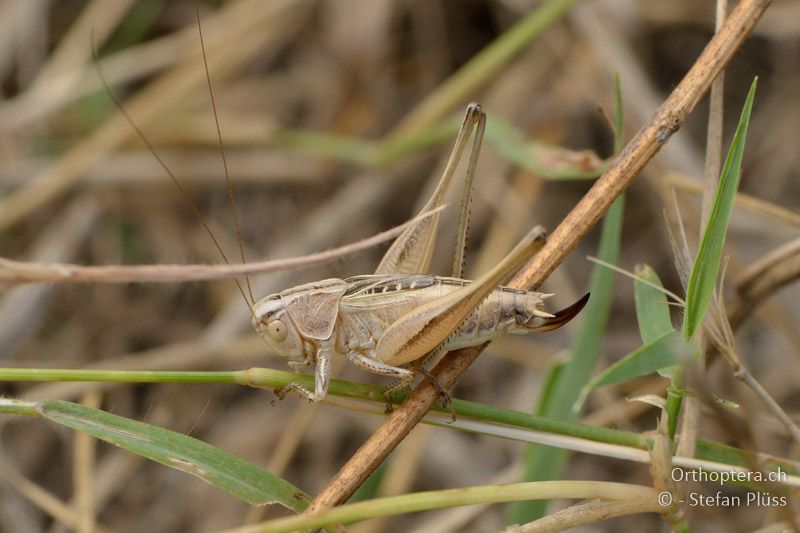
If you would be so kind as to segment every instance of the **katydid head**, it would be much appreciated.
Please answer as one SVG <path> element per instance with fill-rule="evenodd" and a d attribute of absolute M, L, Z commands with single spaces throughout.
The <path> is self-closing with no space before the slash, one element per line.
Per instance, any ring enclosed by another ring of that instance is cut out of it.
<path fill-rule="evenodd" d="M 264 297 L 253 306 L 252 321 L 255 329 L 268 345 L 280 355 L 290 361 L 302 362 L 306 360 L 303 339 L 298 329 L 294 324 L 279 294 Z"/>
<path fill-rule="evenodd" d="M 346 282 L 340 279 L 328 279 L 306 284 L 285 290 L 278 294 L 269 296 L 259 301 L 253 306 L 252 321 L 257 332 L 282 356 L 291 361 L 305 362 L 309 359 L 305 351 L 307 343 L 318 344 L 331 338 L 338 315 L 339 302 L 347 287 Z"/>

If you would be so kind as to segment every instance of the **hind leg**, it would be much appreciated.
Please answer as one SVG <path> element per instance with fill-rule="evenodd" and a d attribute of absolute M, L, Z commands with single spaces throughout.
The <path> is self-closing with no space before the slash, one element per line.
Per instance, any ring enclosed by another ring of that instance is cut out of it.
<path fill-rule="evenodd" d="M 415 361 L 409 364 L 409 366 L 415 374 L 417 373 L 422 374 L 425 380 L 426 380 L 436 389 L 440 396 L 441 405 L 449 411 L 451 415 L 451 422 L 455 422 L 456 418 L 456 414 L 452 402 L 451 396 L 447 390 L 425 366 L 425 363 L 431 358 L 428 356 L 423 359 Z"/>
<path fill-rule="evenodd" d="M 384 392 L 387 402 L 387 412 L 392 410 L 392 405 L 389 399 L 390 395 L 398 390 L 408 387 L 413 381 L 415 376 L 415 372 L 404 368 L 396 367 L 383 363 L 356 350 L 350 350 L 347 355 L 349 360 L 358 367 L 369 372 L 389 377 L 396 378 L 397 382 L 389 386 Z"/>

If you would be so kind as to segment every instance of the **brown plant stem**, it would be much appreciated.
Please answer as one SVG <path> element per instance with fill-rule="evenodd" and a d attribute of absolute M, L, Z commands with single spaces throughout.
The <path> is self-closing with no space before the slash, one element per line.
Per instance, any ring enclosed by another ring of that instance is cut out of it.
<path fill-rule="evenodd" d="M 511 286 L 519 288 L 534 288 L 541 284 L 592 227 L 596 224 L 613 202 L 625 189 L 682 123 L 752 30 L 763 13 L 771 2 L 767 0 L 743 0 L 730 15 L 722 28 L 708 44 L 684 78 L 658 110 L 652 120 L 638 132 L 608 171 L 600 178 L 565 218 L 542 248 L 512 281 Z M 423 381 L 400 406 L 391 413 L 380 428 L 363 444 L 315 499 L 305 512 L 310 513 L 345 502 L 421 419 L 439 398 L 439 391 L 427 381 Z M 450 388 L 484 348 L 485 344 L 478 347 L 466 348 L 448 353 L 433 370 L 434 377 L 445 387 Z"/>
<path fill-rule="evenodd" d="M 201 264 L 171 265 L 167 264 L 145 265 L 119 265 L 89 266 L 63 263 L 43 262 L 26 262 L 0 257 L 0 285 L 18 285 L 32 283 L 128 283 L 204 281 L 286 270 L 296 270 L 324 264 L 367 249 L 396 237 L 408 226 L 428 217 L 442 209 L 437 208 L 398 226 L 359 241 L 328 250 L 302 256 L 240 264 Z"/>
<path fill-rule="evenodd" d="M 502 533 L 535 533 L 557 531 L 562 531 L 615 517 L 646 513 L 660 513 L 664 507 L 660 505 L 656 497 L 645 496 L 618 501 L 603 501 L 598 499 L 586 500 L 530 523 L 522 525 L 509 526 Z"/>
<path fill-rule="evenodd" d="M 721 173 L 723 146 L 722 140 L 724 99 L 724 70 L 716 78 L 712 83 L 709 95 L 709 110 L 706 143 L 704 172 L 699 234 L 701 239 L 706 228 L 718 187 Z M 693 456 L 700 422 L 700 408 L 698 398 L 688 397 L 683 399 L 677 399 L 680 408 L 675 411 L 681 414 L 677 453 L 681 455 Z M 688 363 L 682 377 L 672 382 L 674 387 L 687 387 L 693 391 L 702 386 L 709 347 L 701 331 L 697 339 L 703 353 L 699 359 Z M 728 5 L 727 0 L 716 0 L 715 32 L 719 32 L 727 15 Z"/>
<path fill-rule="evenodd" d="M 758 306 L 762 302 L 784 287 L 800 279 L 800 238 L 784 246 L 752 265 L 742 276 L 736 284 L 736 296 L 728 312 L 728 318 L 731 324 L 731 328 L 735 331 Z"/>

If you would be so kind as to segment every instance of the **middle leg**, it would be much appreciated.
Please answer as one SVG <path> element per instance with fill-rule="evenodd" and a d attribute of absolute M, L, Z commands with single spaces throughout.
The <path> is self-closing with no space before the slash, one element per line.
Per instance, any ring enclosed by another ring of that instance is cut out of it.
<path fill-rule="evenodd" d="M 369 372 L 389 377 L 395 378 L 397 381 L 385 389 L 384 393 L 387 403 L 387 412 L 392 411 L 392 404 L 390 398 L 391 394 L 397 391 L 409 387 L 416 375 L 414 371 L 403 368 L 393 366 L 383 363 L 356 350 L 350 350 L 348 353 L 348 358 L 353 364 L 362 369 Z"/>

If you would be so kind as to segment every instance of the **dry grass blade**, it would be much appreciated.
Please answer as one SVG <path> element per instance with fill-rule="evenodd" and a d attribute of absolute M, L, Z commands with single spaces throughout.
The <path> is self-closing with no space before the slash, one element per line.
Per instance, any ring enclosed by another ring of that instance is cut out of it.
<path fill-rule="evenodd" d="M 703 186 L 699 233 L 702 235 L 708 223 L 716 191 L 719 185 L 722 162 L 723 145 L 722 141 L 724 104 L 724 70 L 718 76 L 712 84 L 709 96 L 709 109 L 704 167 Z M 699 402 L 694 398 L 687 398 L 683 403 L 683 415 L 678 452 L 689 454 L 693 453 L 699 424 Z M 705 353 L 703 353 L 698 361 L 690 363 L 687 368 L 686 382 L 693 388 L 699 386 L 704 369 Z M 715 32 L 719 32 L 727 15 L 728 7 L 728 0 L 716 0 Z M 702 352 L 707 352 L 707 346 L 701 341 Z"/>
<path fill-rule="evenodd" d="M 706 150 L 701 215 L 701 231 L 706 225 L 719 179 L 722 163 L 722 152 L 723 148 L 722 141 L 724 82 L 724 70 L 717 77 L 712 84 L 709 97 L 709 113 L 706 144 Z M 715 31 L 719 31 L 727 15 L 728 5 L 727 0 L 716 0 Z"/>
<path fill-rule="evenodd" d="M 80 521 L 80 517 L 76 511 L 67 505 L 55 495 L 29 480 L 18 472 L 11 464 L 6 463 L 5 459 L 0 456 L 0 477 L 8 483 L 46 513 L 61 523 L 75 528 L 79 527 Z"/>
<path fill-rule="evenodd" d="M 615 517 L 633 514 L 661 512 L 661 507 L 655 497 L 640 497 L 622 501 L 613 501 L 591 500 L 577 504 L 530 523 L 519 526 L 512 526 L 504 530 L 504 533 L 543 533 L 557 531 L 563 531 L 583 525 L 589 524 Z"/>
<path fill-rule="evenodd" d="M 537 288 L 603 215 L 617 196 L 629 185 L 647 163 L 678 128 L 750 33 L 769 4 L 770 0 L 744 0 L 733 11 L 720 31 L 711 41 L 678 86 L 661 106 L 649 124 L 639 131 L 609 170 L 603 175 L 556 229 L 544 246 L 514 279 L 510 285 L 517 288 Z M 419 421 L 438 399 L 439 393 L 433 385 L 426 381 L 419 385 L 404 403 L 389 416 L 381 427 L 372 435 L 340 470 L 333 480 L 309 506 L 308 513 L 344 502 Z M 482 351 L 485 346 L 449 352 L 432 373 L 442 385 L 449 389 Z"/>
<path fill-rule="evenodd" d="M 127 283 L 204 281 L 218 279 L 234 278 L 238 276 L 307 268 L 330 262 L 367 249 L 389 240 L 401 233 L 405 228 L 441 211 L 443 207 L 432 210 L 396 227 L 359 241 L 329 250 L 291 258 L 253 262 L 245 264 L 195 265 L 168 265 L 164 264 L 131 266 L 120 265 L 106 266 L 86 266 L 73 264 L 17 261 L 0 257 L 0 283 L 15 285 L 30 283 Z"/>
<path fill-rule="evenodd" d="M 61 195 L 80 180 L 84 171 L 93 163 L 128 139 L 132 133 L 130 126 L 123 116 L 115 115 L 94 132 L 92 136 L 71 150 L 53 164 L 42 171 L 26 185 L 0 201 L 0 229 L 9 228 L 39 208 Z M 222 49 L 209 58 L 209 66 L 220 76 L 234 69 L 268 45 L 275 34 L 263 34 L 257 24 L 261 17 L 273 17 L 288 16 L 297 3 L 288 0 L 271 4 L 271 10 L 256 11 L 260 17 L 239 17 L 238 23 L 217 33 L 213 39 L 209 35 L 209 42 L 220 43 L 237 37 L 240 46 Z M 169 106 L 173 105 L 188 91 L 204 79 L 204 73 L 192 63 L 179 65 L 133 97 L 126 105 L 128 112 L 144 124 Z M 290 24 L 285 26 L 275 25 L 276 33 L 292 29 Z M 245 7 L 243 2 L 227 8 Z"/>
<path fill-rule="evenodd" d="M 101 53 L 99 64 L 115 94 L 131 103 L 178 70 L 191 69 L 196 81 L 151 119 L 135 110 L 134 118 L 192 197 L 225 251 L 237 255 L 194 9 L 200 11 L 226 159 L 234 180 L 245 253 L 253 259 L 301 258 L 376 234 L 418 213 L 440 177 L 467 101 L 479 101 L 489 120 L 476 171 L 465 279 L 488 272 L 533 224 L 554 230 L 616 157 L 597 105 L 613 108 L 615 72 L 623 88 L 627 140 L 649 121 L 714 35 L 714 2 L 642 0 L 629 10 L 614 2 L 530 1 L 425 2 L 137 0 L 0 2 L 0 186 L 7 200 L 96 136 L 116 113 L 89 57 L 91 25 Z M 18 284 L 0 262 L 0 354 L 4 376 L 0 396 L 37 401 L 50 397 L 76 402 L 90 389 L 102 390 L 104 410 L 186 434 L 260 464 L 316 495 L 385 419 L 382 391 L 390 379 L 369 374 L 341 355 L 330 360 L 335 395 L 316 407 L 294 396 L 271 405 L 272 389 L 291 379 L 312 383 L 309 375 L 291 374 L 282 357 L 252 331 L 247 309 L 231 280 L 196 282 L 193 265 L 210 265 L 209 278 L 229 271 L 145 147 L 127 126 L 124 140 L 94 159 L 62 193 L 0 235 L 0 257 L 20 261 L 19 273 L 57 282 Z M 748 82 L 757 74 L 764 88 L 756 103 L 725 249 L 730 258 L 724 302 L 736 336 L 719 337 L 736 351 L 714 352 L 698 386 L 690 378 L 665 390 L 682 398 L 681 423 L 695 390 L 701 402 L 695 433 L 679 426 L 673 467 L 715 472 L 787 469 L 788 483 L 762 491 L 791 496 L 800 484 L 793 440 L 774 414 L 726 362 L 738 361 L 792 418 L 800 387 L 800 284 L 778 271 L 799 268 L 795 259 L 800 218 L 795 139 L 800 117 L 800 78 L 792 66 L 800 41 L 796 8 L 774 1 L 725 71 L 725 140 L 730 137 Z M 399 471 L 404 493 L 424 498 L 426 490 L 487 485 L 491 494 L 531 473 L 528 442 L 562 453 L 571 478 L 639 483 L 646 478 L 656 403 L 625 399 L 664 397 L 666 382 L 654 372 L 598 390 L 587 398 L 581 424 L 523 414 L 546 412 L 558 367 L 587 352 L 578 332 L 600 316 L 585 309 L 574 323 L 544 335 L 510 335 L 496 338 L 450 390 L 458 420 L 434 405 L 408 437 L 424 429 L 431 438 L 415 451 L 419 464 L 404 464 L 407 437 L 348 501 L 376 499 Z M 100 444 L 94 466 L 73 445 L 72 434 L 9 414 L 0 418 L 3 459 L 28 482 L 14 484 L 0 477 L 0 523 L 16 530 L 79 528 L 114 531 L 222 530 L 276 518 L 281 509 L 248 506 L 208 485 L 123 450 Z M 667 207 L 688 278 L 689 251 L 698 247 L 708 97 L 704 98 L 628 189 L 618 265 L 625 269 L 644 262 L 657 272 L 664 287 L 684 297 L 660 211 Z M 684 311 L 672 304 L 657 316 L 638 311 L 641 281 L 615 280 L 607 328 L 597 346 L 596 376 L 656 330 L 644 323 L 676 326 Z M 495 531 L 534 520 L 511 516 L 506 504 L 386 514 L 358 526 L 395 531 Z M 325 278 L 343 279 L 373 272 L 389 243 L 302 271 L 294 266 L 252 278 L 256 299 Z M 602 231 L 597 223 L 537 290 L 555 294 L 547 308 L 559 309 L 584 294 Z M 571 511 L 544 510 L 561 528 L 585 519 L 598 531 L 654 530 L 665 525 L 660 512 L 611 517 L 626 504 L 571 501 Z M 784 508 L 685 508 L 688 523 L 698 529 L 751 530 L 781 520 L 790 528 L 793 500 Z M 429 273 L 449 276 L 461 180 L 468 165 L 464 153 L 441 221 Z M 26 382 L 27 377 L 118 379 L 155 372 L 174 380 L 203 375 L 204 383 Z M 526 35 L 481 72 L 483 52 L 527 24 Z M 86 232 L 60 220 L 87 199 L 94 206 L 95 224 Z M 51 227 L 60 227 L 63 256 L 36 253 Z M 262 388 L 212 382 L 233 370 L 255 379 L 263 370 Z M 134 282 L 149 271 L 132 270 L 129 284 L 115 266 L 154 265 L 161 282 Z M 527 25 L 539 7 L 559 6 L 546 31 Z M 214 66 L 219 55 L 249 55 L 234 69 Z M 674 187 L 685 227 L 680 231 L 672 207 Z M 595 441 L 591 435 L 610 435 L 636 447 Z M 242 49 L 266 35 L 273 35 L 255 54 Z M 720 443 L 754 452 L 732 458 Z M 109 272 L 80 271 L 83 265 L 115 265 Z M 373 401 L 338 396 L 364 390 Z M 458 375 L 470 360 L 446 363 Z M 395 439 L 399 426 L 381 434 Z"/>
<path fill-rule="evenodd" d="M 134 0 L 119 0 L 107 1 L 95 0 L 85 7 L 77 21 L 71 26 L 69 31 L 61 40 L 58 47 L 50 56 L 47 62 L 37 73 L 36 77 L 29 90 L 34 91 L 39 90 L 46 86 L 53 77 L 83 66 L 91 59 L 91 47 L 85 36 L 96 28 L 100 33 L 95 34 L 99 42 L 105 42 L 131 7 Z"/>
<path fill-rule="evenodd" d="M 47 118 L 83 97 L 101 89 L 101 85 L 95 74 L 95 67 L 88 62 L 73 69 L 48 78 L 46 84 L 34 85 L 15 97 L 0 103 L 0 132 L 13 131 L 18 128 L 29 126 Z M 137 80 L 171 66 L 196 52 L 196 29 L 190 26 L 184 29 L 150 41 L 131 49 L 115 53 L 101 60 L 101 66 L 113 87 Z M 103 27 L 94 18 L 89 28 L 94 28 L 98 42 L 103 42 Z M 89 41 L 85 38 L 88 32 L 83 34 L 82 38 L 88 59 L 90 55 Z M 210 20 L 207 25 L 213 24 Z"/>
<path fill-rule="evenodd" d="M 760 303 L 785 286 L 800 279 L 800 239 L 790 242 L 766 255 L 751 265 L 742 273 L 736 283 L 736 297 L 728 312 L 728 318 L 734 331 L 742 324 L 749 315 L 753 313 Z"/>
<path fill-rule="evenodd" d="M 78 197 L 63 212 L 53 219 L 49 226 L 39 236 L 37 240 L 28 251 L 29 256 L 41 261 L 63 261 L 73 259 L 75 253 L 96 228 L 101 209 L 96 200 L 88 197 Z M 36 286 L 14 291 L 7 291 L 0 299 L 0 353 L 11 354 L 27 339 L 41 329 L 42 316 L 48 306 L 55 298 L 54 286 Z"/>
<path fill-rule="evenodd" d="M 97 441 L 88 434 L 77 432 L 74 437 L 74 461 L 75 467 L 73 483 L 75 496 L 74 506 L 79 516 L 79 523 L 76 529 L 80 533 L 90 533 L 96 531 L 97 527 L 96 511 L 94 502 L 95 498 L 94 476 L 96 465 L 96 453 Z M 81 403 L 85 406 L 98 409 L 102 399 L 102 393 L 97 389 L 89 389 L 84 395 Z"/>
<path fill-rule="evenodd" d="M 768 201 L 758 198 L 746 193 L 738 192 L 734 201 L 734 206 L 738 208 L 746 209 L 754 213 L 760 214 L 773 220 L 778 223 L 788 225 L 796 228 L 800 228 L 800 214 L 794 211 L 785 208 Z M 673 187 L 695 193 L 702 193 L 703 185 L 699 182 L 682 173 L 671 171 L 664 174 L 663 180 L 669 189 Z"/>

